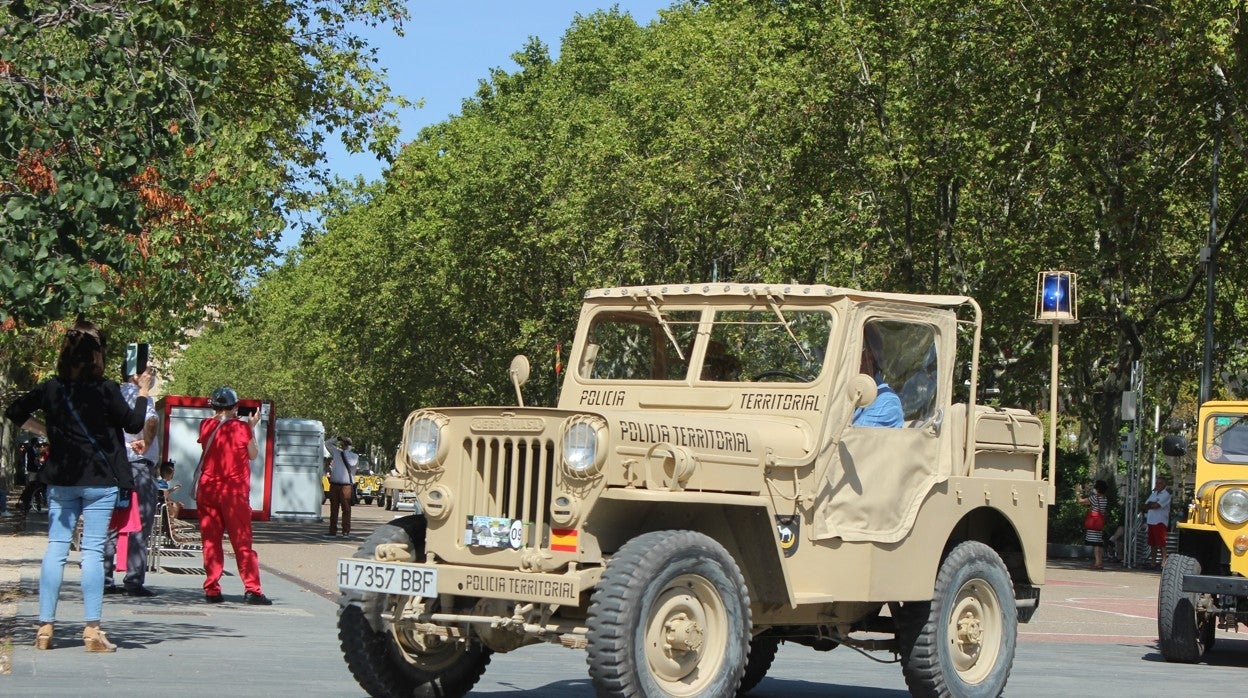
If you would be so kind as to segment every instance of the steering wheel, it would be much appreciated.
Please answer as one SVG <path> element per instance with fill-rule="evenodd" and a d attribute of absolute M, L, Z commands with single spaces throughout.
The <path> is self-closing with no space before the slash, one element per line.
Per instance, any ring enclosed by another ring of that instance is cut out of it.
<path fill-rule="evenodd" d="M 758 382 L 774 378 L 786 378 L 796 382 L 800 382 L 805 383 L 810 382 L 810 378 L 785 370 L 774 369 L 761 372 L 753 377 L 751 381 Z"/>

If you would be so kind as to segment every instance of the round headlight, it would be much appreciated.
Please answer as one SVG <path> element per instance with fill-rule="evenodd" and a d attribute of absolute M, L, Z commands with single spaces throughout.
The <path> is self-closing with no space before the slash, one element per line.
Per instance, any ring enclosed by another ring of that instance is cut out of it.
<path fill-rule="evenodd" d="M 444 442 L 442 433 L 446 420 L 444 416 L 429 412 L 416 412 L 408 420 L 405 431 L 405 453 L 410 464 L 419 470 L 431 470 L 440 465 L 444 455 Z"/>
<path fill-rule="evenodd" d="M 604 454 L 600 443 L 605 427 L 599 420 L 588 418 L 572 418 L 568 423 L 563 433 L 562 446 L 562 459 L 568 474 L 577 477 L 585 477 L 597 474 L 602 464 Z"/>
<path fill-rule="evenodd" d="M 1241 488 L 1234 488 L 1224 493 L 1220 498 L 1218 504 L 1218 512 L 1222 519 L 1231 524 L 1241 524 L 1248 520 L 1248 492 Z"/>

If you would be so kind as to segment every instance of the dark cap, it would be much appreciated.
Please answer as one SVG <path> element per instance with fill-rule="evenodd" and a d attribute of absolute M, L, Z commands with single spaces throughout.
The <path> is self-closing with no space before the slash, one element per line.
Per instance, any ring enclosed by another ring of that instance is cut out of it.
<path fill-rule="evenodd" d="M 238 396 L 235 390 L 228 386 L 223 386 L 214 390 L 210 398 L 210 405 L 217 409 L 226 409 L 234 406 L 238 401 Z"/>

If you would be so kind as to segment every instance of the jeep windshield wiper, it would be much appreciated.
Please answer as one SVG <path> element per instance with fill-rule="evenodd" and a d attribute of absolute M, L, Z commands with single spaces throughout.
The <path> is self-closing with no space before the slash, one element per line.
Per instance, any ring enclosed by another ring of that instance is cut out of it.
<path fill-rule="evenodd" d="M 801 355 L 804 362 L 810 363 L 811 359 L 792 329 L 789 322 L 782 312 L 772 295 L 768 294 L 766 298 L 768 304 L 778 318 L 790 337 L 792 338 L 794 344 Z"/>
<path fill-rule="evenodd" d="M 657 304 L 652 296 L 647 296 L 646 300 L 651 313 L 656 319 L 664 331 L 672 346 L 675 350 L 678 357 L 682 362 L 687 360 L 673 333 L 667 320 L 658 308 Z"/>

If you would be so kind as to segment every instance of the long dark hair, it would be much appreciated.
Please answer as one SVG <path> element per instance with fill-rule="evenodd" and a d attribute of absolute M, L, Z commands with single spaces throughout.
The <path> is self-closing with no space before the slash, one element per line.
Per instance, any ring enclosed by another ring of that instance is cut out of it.
<path fill-rule="evenodd" d="M 104 367 L 103 356 L 106 345 L 106 340 L 102 332 L 95 324 L 80 318 L 67 333 L 57 363 L 57 373 L 62 381 L 79 380 L 101 380 L 104 376 Z"/>

